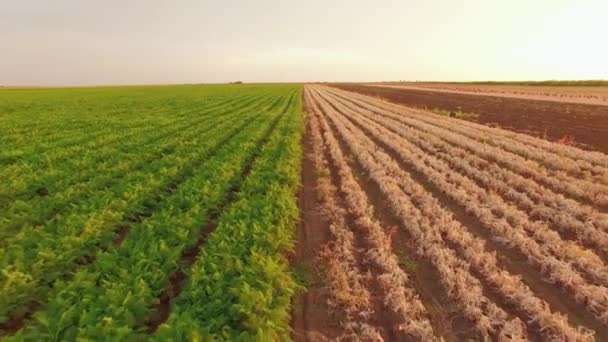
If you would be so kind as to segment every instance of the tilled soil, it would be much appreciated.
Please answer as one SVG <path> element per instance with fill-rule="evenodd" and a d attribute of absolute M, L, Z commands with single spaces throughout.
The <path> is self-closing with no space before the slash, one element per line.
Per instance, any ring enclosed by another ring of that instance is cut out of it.
<path fill-rule="evenodd" d="M 301 218 L 298 228 L 298 238 L 294 254 L 290 260 L 293 268 L 305 273 L 306 280 L 305 289 L 294 298 L 292 313 L 292 337 L 294 341 L 321 341 L 331 338 L 335 338 L 339 334 L 338 321 L 331 314 L 327 304 L 327 296 L 325 286 L 321 278 L 323 266 L 319 257 L 322 246 L 327 243 L 330 238 L 329 224 L 320 211 L 320 202 L 316 194 L 317 176 L 311 157 L 312 149 L 308 128 L 303 140 L 304 154 L 302 164 L 302 186 L 298 196 L 298 200 L 301 211 Z"/>
<path fill-rule="evenodd" d="M 573 141 L 576 147 L 608 153 L 608 106 L 562 103 L 558 102 L 467 94 L 441 92 L 422 90 L 389 88 L 356 84 L 332 84 L 332 86 L 342 89 L 382 98 L 398 104 L 422 108 L 468 112 L 478 114 L 476 118 L 466 119 L 486 125 L 496 125 L 503 128 L 544 138 L 551 141 Z"/>
<path fill-rule="evenodd" d="M 606 87 L 568 87 L 516 86 L 494 86 L 472 85 L 434 84 L 369 84 L 384 87 L 401 89 L 428 90 L 442 92 L 479 95 L 484 96 L 494 96 L 549 101 L 565 103 L 575 103 L 597 105 L 608 105 L 608 93 Z"/>

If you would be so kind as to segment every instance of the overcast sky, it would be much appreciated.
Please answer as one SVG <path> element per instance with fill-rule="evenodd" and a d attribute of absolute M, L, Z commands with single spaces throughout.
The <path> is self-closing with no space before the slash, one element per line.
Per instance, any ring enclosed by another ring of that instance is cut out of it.
<path fill-rule="evenodd" d="M 229 0 L 217 1 L 195 0 L 0 0 L 0 85 L 70 85 L 221 82 L 240 80 L 249 82 L 321 81 L 586 79 L 608 79 L 608 1 L 604 0 L 350 0 L 313 0 L 299 1 L 277 0 Z"/>

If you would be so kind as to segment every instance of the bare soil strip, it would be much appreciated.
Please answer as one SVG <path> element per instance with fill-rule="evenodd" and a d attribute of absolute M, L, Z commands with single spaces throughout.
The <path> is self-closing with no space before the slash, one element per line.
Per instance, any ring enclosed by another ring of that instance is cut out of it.
<path fill-rule="evenodd" d="M 292 266 L 305 289 L 294 298 L 292 313 L 292 337 L 295 342 L 302 341 L 314 342 L 334 339 L 341 334 L 339 324 L 330 314 L 327 291 L 324 282 L 324 274 L 328 268 L 320 257 L 320 251 L 328 242 L 331 236 L 330 223 L 321 213 L 322 205 L 317 189 L 320 185 L 320 172 L 314 165 L 315 154 L 311 134 L 310 123 L 307 119 L 306 132 L 303 138 L 302 183 L 298 198 L 301 217 L 298 227 L 297 241 L 293 256 L 290 261 Z"/>

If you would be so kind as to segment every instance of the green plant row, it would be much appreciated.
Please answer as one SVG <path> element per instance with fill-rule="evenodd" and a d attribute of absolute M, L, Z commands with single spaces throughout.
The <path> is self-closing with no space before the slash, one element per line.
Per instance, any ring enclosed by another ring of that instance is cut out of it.
<path fill-rule="evenodd" d="M 62 151 L 61 155 L 55 157 L 50 161 L 55 162 L 67 160 L 75 153 L 94 151 L 96 147 L 114 143 L 119 146 L 122 141 L 129 141 L 130 136 L 147 132 L 159 132 L 166 128 L 172 129 L 199 116 L 234 104 L 244 100 L 253 98 L 258 96 L 245 95 L 228 99 L 213 99 L 198 106 L 193 105 L 179 109 L 161 108 L 148 113 L 144 116 L 128 116 L 119 124 L 97 126 L 96 121 L 90 122 L 88 118 L 82 121 L 87 125 L 77 130 L 72 134 L 65 134 L 57 136 L 49 141 L 48 138 L 38 137 L 39 143 L 21 146 L 20 151 L 21 163 L 37 161 L 36 157 L 44 153 Z"/>
<path fill-rule="evenodd" d="M 181 256 L 196 243 L 203 228 L 214 212 L 220 209 L 230 189 L 239 182 L 242 171 L 271 127 L 273 121 L 280 116 L 281 107 L 275 106 L 258 114 L 254 120 L 230 139 L 163 203 L 162 207 L 141 223 L 133 226 L 122 245 L 103 254 L 85 270 L 76 274 L 74 280 L 60 286 L 61 290 L 24 330 L 12 338 L 16 340 L 73 340 L 77 339 L 92 340 L 122 340 L 132 331 L 145 329 L 146 320 L 154 312 L 154 302 L 160 295 L 169 280 L 170 275 L 178 270 Z"/>
<path fill-rule="evenodd" d="M 278 127 L 279 133 L 271 137 L 241 188 L 236 203 L 224 212 L 220 218 L 217 228 L 210 236 L 207 245 L 193 266 L 187 285 L 172 308 L 172 312 L 168 321 L 159 328 L 153 339 L 160 341 L 212 341 L 216 340 L 239 341 L 273 341 L 289 339 L 290 301 L 298 287 L 289 269 L 285 255 L 293 246 L 298 210 L 295 194 L 300 183 L 301 136 L 303 129 L 300 96 L 291 108 L 287 119 Z"/>
<path fill-rule="evenodd" d="M 115 140 L 117 134 L 132 134 L 140 130 L 161 128 L 166 125 L 171 125 L 184 118 L 183 114 L 187 114 L 193 107 L 184 107 L 178 110 L 174 108 L 160 107 L 148 111 L 145 116 L 132 115 L 126 108 L 119 112 L 111 113 L 104 112 L 102 118 L 73 118 L 69 119 L 63 118 L 61 114 L 57 114 L 55 120 L 46 120 L 28 130 L 32 132 L 13 131 L 8 134 L 16 137 L 4 143 L 19 147 L 12 151 L 1 151 L 0 161 L 10 156 L 19 157 L 20 162 L 25 162 L 42 154 L 55 151 L 59 148 L 67 150 L 82 150 L 90 148 L 98 144 Z M 224 99 L 217 98 L 205 103 L 201 103 L 201 107 L 210 107 L 215 103 L 221 103 Z M 104 118 L 114 116 L 124 119 L 119 122 L 106 120 Z"/>
<path fill-rule="evenodd" d="M 11 204 L 3 212 L 3 217 L 7 219 L 0 222 L 0 246 L 15 242 L 10 237 L 17 237 L 18 229 L 26 229 L 37 230 L 54 219 L 64 219 L 60 214 L 67 210 L 75 211 L 71 203 L 77 203 L 81 207 L 92 209 L 85 201 L 91 197 L 98 197 L 109 190 L 116 189 L 124 189 L 125 185 L 123 179 L 133 172 L 148 166 L 148 164 L 160 159 L 165 155 L 171 154 L 184 141 L 191 141 L 201 134 L 214 128 L 218 123 L 238 116 L 243 108 L 250 108 L 251 103 L 246 101 L 246 105 L 232 106 L 220 111 L 204 116 L 204 120 L 195 120 L 186 127 L 181 127 L 176 131 L 169 135 L 164 134 L 159 138 L 144 140 L 138 139 L 138 145 L 130 146 L 130 151 L 121 153 L 114 147 L 110 146 L 101 151 L 97 151 L 97 155 L 81 156 L 78 165 L 61 165 L 60 169 L 53 178 L 49 177 L 39 184 L 49 193 L 45 196 L 36 196 L 22 199 L 13 197 Z M 108 160 L 99 160 L 98 155 L 108 155 Z M 72 172 L 75 168 L 80 172 Z M 28 192 L 35 192 L 34 188 Z"/>
<path fill-rule="evenodd" d="M 98 199 L 105 197 L 119 198 L 124 191 L 134 184 L 143 185 L 140 180 L 145 179 L 145 175 L 159 170 L 164 167 L 173 166 L 171 158 L 192 152 L 191 148 L 195 148 L 199 138 L 203 137 L 218 126 L 230 128 L 232 122 L 238 122 L 242 114 L 261 104 L 255 103 L 246 107 L 232 107 L 233 112 L 220 113 L 200 127 L 194 126 L 192 131 L 187 129 L 169 139 L 160 141 L 156 144 L 149 146 L 143 145 L 137 148 L 134 155 L 125 157 L 118 154 L 108 163 L 108 170 L 102 164 L 96 169 L 91 171 L 91 176 L 78 184 L 75 188 L 81 190 L 81 197 L 61 196 L 74 194 L 73 189 L 67 186 L 63 190 L 49 196 L 36 198 L 26 201 L 14 201 L 13 206 L 21 206 L 12 218 L 9 210 L 5 216 L 9 218 L 7 226 L 1 225 L 2 233 L 9 236 L 0 243 L 0 247 L 8 244 L 19 245 L 21 241 L 29 241 L 32 235 L 47 232 L 56 226 L 61 226 L 75 214 L 95 211 L 99 207 L 91 204 L 96 203 L 103 206 Z M 33 225 L 19 224 L 18 214 L 22 214 L 24 220 L 36 220 Z M 50 219 L 44 216 L 45 211 L 57 214 Z M 92 161 L 90 165 L 82 165 L 77 169 L 85 169 L 95 165 Z M 18 225 L 20 230 L 12 232 L 10 228 L 14 225 Z M 56 215 L 63 212 L 57 209 L 63 209 L 69 211 L 67 215 Z M 70 172 L 71 168 L 66 168 L 65 172 Z"/>
<path fill-rule="evenodd" d="M 89 141 L 101 131 L 119 134 L 124 137 L 134 130 L 145 128 L 157 129 L 176 120 L 193 116 L 192 108 L 208 107 L 215 103 L 230 102 L 240 97 L 248 97 L 272 94 L 274 87 L 252 87 L 240 89 L 234 87 L 208 86 L 206 87 L 161 87 L 142 90 L 131 88 L 93 89 L 71 89 L 20 91 L 0 90 L 0 136 L 1 145 L 7 148 L 0 150 L 0 174 L 6 170 L 10 170 L 20 163 L 30 159 L 31 170 L 44 169 L 48 152 L 61 152 L 70 145 L 85 152 L 89 150 L 91 146 L 82 146 L 96 141 Z M 6 139 L 11 136 L 15 139 Z"/>
<path fill-rule="evenodd" d="M 80 177 L 86 176 L 81 172 L 77 173 L 69 173 L 61 172 L 77 167 L 81 167 L 103 162 L 106 158 L 115 157 L 122 150 L 132 147 L 138 149 L 144 144 L 150 143 L 147 139 L 153 142 L 153 138 L 162 137 L 201 121 L 214 114 L 214 110 L 223 109 L 215 106 L 203 111 L 200 119 L 190 116 L 186 119 L 168 121 L 162 125 L 151 125 L 146 128 L 134 128 L 129 125 L 130 119 L 125 120 L 125 128 L 119 130 L 115 129 L 111 134 L 104 134 L 102 138 L 97 139 L 85 131 L 77 132 L 74 136 L 83 136 L 88 143 L 81 143 L 74 146 L 68 146 L 54 143 L 50 152 L 39 152 L 29 156 L 21 156 L 18 163 L 14 163 L 0 172 L 0 176 L 8 181 L 0 186 L 0 200 L 4 197 L 5 201 L 0 202 L 0 208 L 9 200 L 26 196 L 35 196 L 36 187 L 46 185 L 61 189 L 64 184 L 56 184 L 55 181 L 67 175 L 69 179 L 73 175 Z M 222 105 L 228 107 L 228 112 L 232 103 Z"/>
<path fill-rule="evenodd" d="M 272 87 L 244 87 L 240 88 L 224 86 L 171 86 L 167 87 L 121 87 L 99 88 L 45 89 L 0 89 L 0 129 L 3 133 L 0 137 L 0 145 L 13 147 L 0 151 L 0 163 L 7 154 L 21 156 L 21 149 L 34 145 L 43 147 L 57 140 L 68 139 L 73 135 L 84 130 L 91 132 L 105 129 L 122 130 L 127 126 L 160 124 L 177 116 L 181 116 L 184 110 L 193 107 L 201 107 L 212 101 L 230 100 L 240 96 L 257 95 L 273 91 Z"/>
<path fill-rule="evenodd" d="M 118 225 L 133 214 L 149 211 L 156 197 L 169 186 L 175 186 L 187 179 L 206 158 L 258 115 L 250 109 L 241 116 L 235 116 L 233 120 L 225 120 L 215 126 L 213 130 L 202 134 L 194 140 L 180 142 L 180 147 L 136 172 L 130 173 L 124 180 L 126 186 L 116 188 L 119 193 L 110 190 L 94 198 L 95 202 L 88 205 L 100 209 L 92 212 L 85 207 L 81 211 L 66 215 L 66 219 L 54 222 L 43 229 L 22 231 L 26 235 L 17 243 L 9 244 L 0 250 L 0 264 L 3 270 L 0 280 L 0 321 L 19 314 L 23 307 L 27 307 L 31 301 L 44 301 L 49 290 L 48 284 L 62 276 L 78 261 L 88 255 L 94 255 L 100 245 L 107 245 L 114 237 Z"/>
<path fill-rule="evenodd" d="M 168 109 L 158 108 L 153 113 L 148 113 L 149 117 L 130 117 L 126 116 L 121 125 L 108 125 L 98 124 L 97 120 L 92 120 L 88 118 L 76 121 L 69 121 L 65 122 L 58 119 L 60 123 L 47 123 L 48 134 L 40 134 L 30 137 L 30 142 L 13 143 L 20 147 L 15 151 L 11 151 L 13 157 L 19 156 L 20 164 L 35 162 L 36 158 L 46 153 L 62 152 L 58 157 L 66 158 L 70 152 L 77 153 L 91 149 L 96 146 L 110 143 L 125 135 L 139 134 L 141 131 L 161 129 L 167 126 L 173 126 L 184 117 L 177 115 L 171 115 L 164 118 L 151 125 L 149 119 L 153 117 L 161 118 Z M 2 155 L 6 156 L 7 150 Z M 43 129 L 37 129 L 38 133 Z M 206 105 L 211 106 L 211 102 Z"/>

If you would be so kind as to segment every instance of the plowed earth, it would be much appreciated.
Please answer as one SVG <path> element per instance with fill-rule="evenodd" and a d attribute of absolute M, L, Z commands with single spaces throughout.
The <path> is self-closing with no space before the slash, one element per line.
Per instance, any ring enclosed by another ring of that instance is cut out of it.
<path fill-rule="evenodd" d="M 478 117 L 469 120 L 486 125 L 497 125 L 502 128 L 541 137 L 551 141 L 565 140 L 572 142 L 581 148 L 608 153 L 608 106 L 559 102 L 505 97 L 435 91 L 431 90 L 394 88 L 355 84 L 333 84 L 333 86 L 342 89 L 385 99 L 395 103 L 422 108 L 432 109 L 436 108 L 447 111 L 460 111 L 478 114 Z"/>

